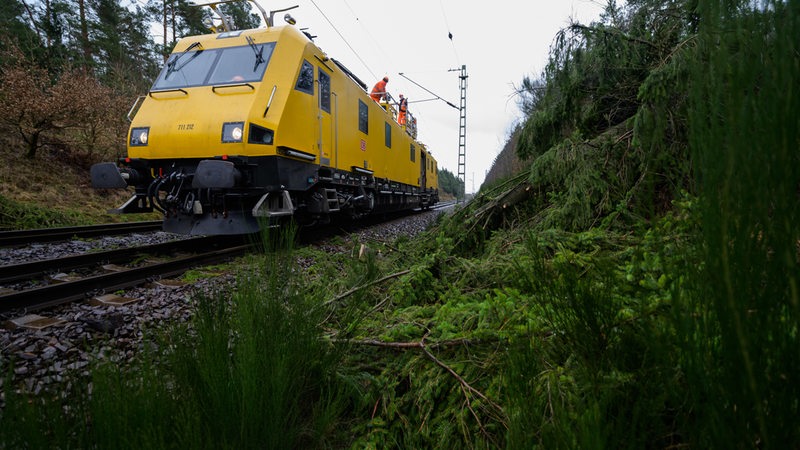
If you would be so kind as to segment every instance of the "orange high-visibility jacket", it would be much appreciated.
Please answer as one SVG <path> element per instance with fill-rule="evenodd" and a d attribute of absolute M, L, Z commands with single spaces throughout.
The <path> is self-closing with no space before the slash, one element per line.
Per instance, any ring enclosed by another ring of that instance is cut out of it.
<path fill-rule="evenodd" d="M 375 101 L 379 101 L 385 96 L 386 92 L 386 88 L 387 82 L 383 80 L 379 80 L 374 86 L 372 90 L 370 95 Z"/>

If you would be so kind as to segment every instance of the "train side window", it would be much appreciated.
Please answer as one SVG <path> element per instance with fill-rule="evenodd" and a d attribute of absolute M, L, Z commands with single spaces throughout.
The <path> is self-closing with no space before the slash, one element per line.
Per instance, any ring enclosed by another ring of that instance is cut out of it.
<path fill-rule="evenodd" d="M 359 108 L 358 115 L 359 113 L 358 122 L 358 126 L 359 130 L 365 134 L 368 134 L 368 108 L 366 104 L 361 100 L 359 100 Z"/>
<path fill-rule="evenodd" d="M 410 160 L 413 162 L 415 162 L 416 158 L 416 149 L 414 144 L 412 143 L 410 146 Z"/>
<path fill-rule="evenodd" d="M 330 80 L 330 76 L 320 68 L 318 70 L 319 87 L 320 91 L 320 108 L 325 111 L 329 113 L 331 112 L 331 97 Z"/>
<path fill-rule="evenodd" d="M 297 82 L 295 88 L 300 91 L 313 95 L 313 90 L 314 72 L 312 64 L 304 60 L 299 73 Z"/>
<path fill-rule="evenodd" d="M 391 149 L 392 145 L 391 134 L 391 126 L 388 122 L 386 123 L 385 124 L 385 146 L 390 149 Z"/>

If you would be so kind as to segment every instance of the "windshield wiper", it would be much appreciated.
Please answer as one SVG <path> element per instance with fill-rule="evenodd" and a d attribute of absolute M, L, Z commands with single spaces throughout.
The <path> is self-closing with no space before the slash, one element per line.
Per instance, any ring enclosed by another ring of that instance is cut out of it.
<path fill-rule="evenodd" d="M 199 55 L 203 50 L 202 46 L 200 42 L 195 42 L 188 46 L 184 53 L 182 53 L 169 62 L 167 64 L 167 72 L 164 77 L 165 81 L 173 72 L 179 71 L 181 69 L 193 59 Z M 180 65 L 181 66 L 176 67 L 177 62 L 185 55 L 196 47 L 200 47 L 200 49 L 191 56 L 187 61 Z"/>
<path fill-rule="evenodd" d="M 254 42 L 254 39 L 250 36 L 245 36 L 248 43 L 253 50 L 255 55 L 256 60 L 254 65 L 253 72 L 255 72 L 258 66 L 262 63 L 264 63 L 263 50 L 264 46 L 257 47 Z"/>

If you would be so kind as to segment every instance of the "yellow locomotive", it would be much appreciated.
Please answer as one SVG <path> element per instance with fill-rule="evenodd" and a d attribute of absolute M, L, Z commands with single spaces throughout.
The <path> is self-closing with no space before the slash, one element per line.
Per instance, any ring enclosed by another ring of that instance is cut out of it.
<path fill-rule="evenodd" d="M 255 2 L 264 17 L 266 28 L 232 31 L 227 27 L 211 34 L 187 37 L 180 40 L 133 118 L 128 135 L 127 156 L 118 163 L 102 163 L 92 166 L 91 178 L 94 188 L 136 188 L 132 198 L 113 212 L 134 213 L 158 210 L 164 214 L 163 230 L 183 234 L 248 234 L 292 218 L 302 225 L 328 221 L 334 213 L 356 218 L 369 214 L 429 207 L 438 202 L 438 165 L 425 146 L 416 140 L 416 120 L 409 114 L 404 127 L 396 122 L 397 111 L 391 97 L 378 103 L 366 93 L 367 86 L 339 62 L 327 56 L 310 37 L 293 26 L 294 21 L 286 14 L 288 25 L 274 27 L 271 17 Z"/>

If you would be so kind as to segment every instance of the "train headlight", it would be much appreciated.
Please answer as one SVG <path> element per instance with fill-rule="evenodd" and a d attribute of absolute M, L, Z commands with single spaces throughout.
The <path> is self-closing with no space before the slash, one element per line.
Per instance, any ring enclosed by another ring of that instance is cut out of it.
<path fill-rule="evenodd" d="M 248 138 L 248 142 L 253 144 L 257 144 L 272 145 L 274 138 L 274 131 L 254 124 L 250 124 L 250 129 Z"/>
<path fill-rule="evenodd" d="M 131 129 L 129 145 L 132 146 L 146 146 L 148 142 L 149 138 L 149 127 L 140 127 L 138 128 L 133 128 Z"/>
<path fill-rule="evenodd" d="M 222 133 L 222 143 L 231 143 L 242 142 L 244 125 L 244 122 L 228 122 L 223 124 Z"/>

